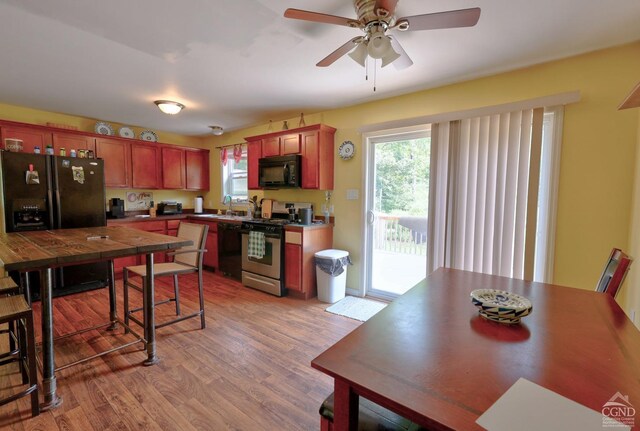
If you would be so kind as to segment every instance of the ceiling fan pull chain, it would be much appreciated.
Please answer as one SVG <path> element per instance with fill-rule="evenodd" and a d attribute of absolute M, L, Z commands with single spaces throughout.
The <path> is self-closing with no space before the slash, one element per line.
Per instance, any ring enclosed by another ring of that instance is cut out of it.
<path fill-rule="evenodd" d="M 377 67 L 377 61 L 375 58 L 373 61 L 374 64 L 373 67 L 374 70 L 373 71 L 374 76 L 373 83 L 373 90 L 375 93 L 376 89 L 376 85 L 377 71 L 376 65 Z"/>

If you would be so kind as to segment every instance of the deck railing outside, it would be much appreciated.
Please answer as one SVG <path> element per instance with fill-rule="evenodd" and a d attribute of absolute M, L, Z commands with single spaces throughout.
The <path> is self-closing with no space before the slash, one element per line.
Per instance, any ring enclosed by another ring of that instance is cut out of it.
<path fill-rule="evenodd" d="M 374 249 L 398 253 L 416 255 L 426 255 L 427 228 L 427 218 L 416 217 L 412 216 L 394 216 L 380 213 L 376 213 L 374 233 Z"/>

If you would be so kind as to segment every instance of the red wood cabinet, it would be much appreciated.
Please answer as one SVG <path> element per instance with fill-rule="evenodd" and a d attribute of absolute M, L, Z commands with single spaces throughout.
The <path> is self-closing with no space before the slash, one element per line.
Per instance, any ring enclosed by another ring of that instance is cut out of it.
<path fill-rule="evenodd" d="M 36 146 L 40 147 L 41 153 L 44 154 L 47 145 L 52 145 L 51 132 L 48 133 L 44 130 L 32 128 L 12 125 L 2 125 L 0 128 L 0 133 L 2 140 L 1 145 L 4 150 L 5 139 L 18 139 L 22 140 L 23 146 L 23 152 L 30 153 L 34 153 L 34 149 Z"/>
<path fill-rule="evenodd" d="M 315 256 L 315 253 L 319 251 L 332 248 L 333 242 L 333 229 L 331 225 L 322 225 L 306 228 L 295 226 L 287 226 L 285 229 L 284 262 L 285 272 L 285 286 L 291 294 L 308 299 L 317 296 Z"/>
<path fill-rule="evenodd" d="M 131 162 L 132 166 L 131 173 L 132 177 L 131 182 L 133 188 L 139 188 L 156 189 L 162 187 L 161 160 L 161 156 L 160 147 L 155 144 L 150 144 L 139 142 L 131 142 Z"/>
<path fill-rule="evenodd" d="M 259 160 L 262 156 L 262 150 L 261 141 L 260 140 L 256 141 L 249 141 L 247 145 L 248 185 L 248 189 L 260 189 L 259 182 L 258 164 Z"/>
<path fill-rule="evenodd" d="M 185 152 L 186 176 L 186 190 L 209 190 L 209 150 L 193 150 L 187 149 Z"/>
<path fill-rule="evenodd" d="M 189 219 L 189 223 L 204 224 L 209 226 L 209 227 L 205 244 L 205 248 L 207 251 L 203 257 L 203 264 L 205 267 L 212 268 L 215 270 L 217 270 L 219 266 L 218 253 L 218 247 L 217 222 Z"/>
<path fill-rule="evenodd" d="M 71 149 L 79 150 L 79 149 L 96 151 L 96 141 L 94 137 L 84 135 L 67 133 L 62 133 L 54 132 L 52 135 L 53 146 L 55 155 L 59 155 L 61 147 L 65 149 L 67 156 L 70 156 Z"/>
<path fill-rule="evenodd" d="M 284 247 L 285 258 L 285 288 L 297 291 L 303 293 L 302 284 L 302 249 L 301 245 L 286 243 Z"/>
<path fill-rule="evenodd" d="M 301 153 L 301 138 L 300 134 L 296 133 L 294 134 L 290 134 L 280 137 L 280 141 L 281 145 L 280 146 L 282 155 L 297 154 Z"/>
<path fill-rule="evenodd" d="M 185 150 L 180 148 L 165 146 L 163 146 L 161 150 L 162 154 L 162 167 L 163 177 L 162 186 L 166 189 L 185 189 Z"/>
<path fill-rule="evenodd" d="M 104 138 L 96 138 L 96 156 L 104 160 L 105 183 L 106 187 L 123 188 L 127 188 L 131 187 L 131 153 L 130 142 L 118 139 Z"/>
<path fill-rule="evenodd" d="M 291 154 L 301 154 L 301 188 L 306 189 L 333 190 L 334 186 L 334 137 L 336 129 L 322 124 L 317 124 L 287 131 L 279 132 L 245 138 L 248 143 L 248 189 L 259 188 L 258 169 L 258 158 Z"/>
<path fill-rule="evenodd" d="M 270 137 L 268 138 L 262 139 L 262 157 L 280 156 L 280 142 L 279 137 Z"/>

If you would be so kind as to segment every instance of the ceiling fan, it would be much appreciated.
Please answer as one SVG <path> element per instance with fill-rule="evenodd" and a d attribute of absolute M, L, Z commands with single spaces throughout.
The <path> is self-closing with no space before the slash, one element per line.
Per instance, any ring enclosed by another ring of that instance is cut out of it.
<path fill-rule="evenodd" d="M 418 15 L 396 18 L 395 11 L 398 0 L 353 0 L 358 19 L 354 19 L 291 8 L 287 9 L 283 15 L 287 18 L 345 26 L 360 29 L 364 32 L 364 36 L 357 36 L 347 42 L 315 65 L 319 67 L 327 67 L 346 54 L 363 67 L 368 56 L 382 61 L 382 67 L 392 63 L 399 70 L 409 67 L 414 63 L 404 50 L 395 36 L 386 35 L 387 30 L 412 31 L 474 26 L 478 21 L 480 16 L 481 8 L 473 8 Z"/>

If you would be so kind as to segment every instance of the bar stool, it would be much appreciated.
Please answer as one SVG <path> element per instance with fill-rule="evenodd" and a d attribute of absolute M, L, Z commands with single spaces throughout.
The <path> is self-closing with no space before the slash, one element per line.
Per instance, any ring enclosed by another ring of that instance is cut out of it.
<path fill-rule="evenodd" d="M 19 293 L 19 286 L 15 283 L 11 277 L 6 276 L 1 278 L 0 279 L 0 297 L 3 296 L 14 295 Z M 9 345 L 10 355 L 17 353 L 16 344 L 16 339 L 11 335 L 9 337 Z M 7 329 L 0 330 L 0 334 L 8 333 L 10 334 L 16 334 L 15 329 L 15 325 L 11 322 L 10 322 Z M 7 361 L 4 361 L 0 360 L 0 366 Z M 0 358 L 4 357 L 0 354 Z"/>
<path fill-rule="evenodd" d="M 0 406 L 16 400 L 27 395 L 31 395 L 31 406 L 32 416 L 37 416 L 40 412 L 38 396 L 37 374 L 35 348 L 35 337 L 32 311 L 22 295 L 0 297 L 0 324 L 9 323 L 9 336 L 18 346 L 17 350 L 0 355 L 0 366 L 10 362 L 18 361 L 20 368 L 23 383 L 29 386 L 24 390 L 0 400 Z"/>

